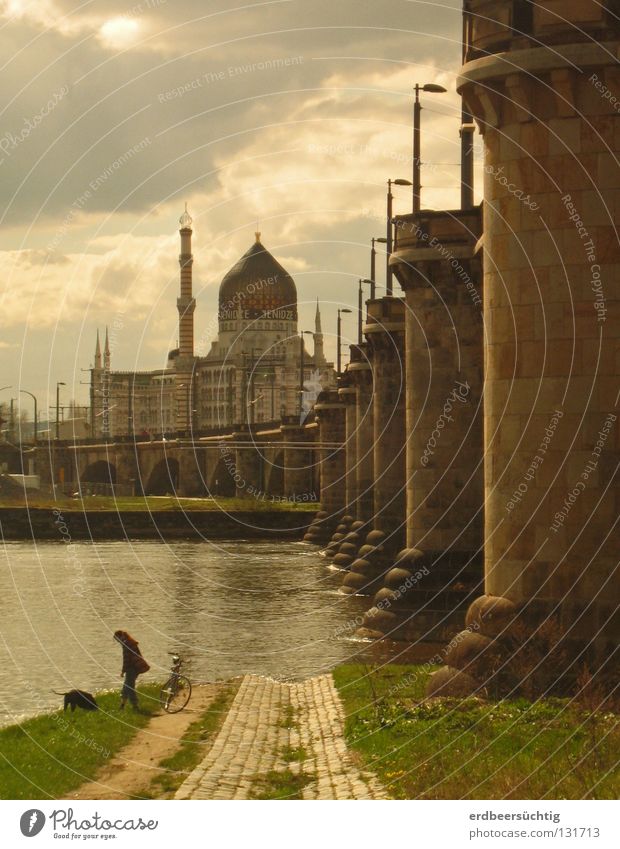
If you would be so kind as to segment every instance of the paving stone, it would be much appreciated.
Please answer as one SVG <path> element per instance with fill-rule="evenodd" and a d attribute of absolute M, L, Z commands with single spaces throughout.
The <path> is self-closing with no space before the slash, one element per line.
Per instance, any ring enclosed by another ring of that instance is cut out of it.
<path fill-rule="evenodd" d="M 300 773 L 314 780 L 301 790 L 302 799 L 381 799 L 389 798 L 373 774 L 358 770 L 348 752 L 344 738 L 344 710 L 330 674 L 300 682 L 283 682 L 248 674 L 243 680 L 227 716 L 210 751 L 200 765 L 194 769 L 175 794 L 177 799 L 247 799 L 260 793 L 261 777 L 270 771 Z M 304 761 L 288 763 L 281 759 L 285 747 L 293 749 L 303 748 L 308 756 Z M 290 705 L 293 709 L 292 728 L 281 727 Z"/>

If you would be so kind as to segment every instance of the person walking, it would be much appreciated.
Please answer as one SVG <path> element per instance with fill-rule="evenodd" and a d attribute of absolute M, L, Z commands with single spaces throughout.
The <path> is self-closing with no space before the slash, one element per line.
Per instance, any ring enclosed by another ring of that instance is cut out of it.
<path fill-rule="evenodd" d="M 125 631 L 118 630 L 114 632 L 114 638 L 122 647 L 123 664 L 121 674 L 124 679 L 121 695 L 120 709 L 124 709 L 127 699 L 135 709 L 138 708 L 137 694 L 135 689 L 137 676 L 148 671 L 150 667 L 140 652 L 138 642 Z"/>

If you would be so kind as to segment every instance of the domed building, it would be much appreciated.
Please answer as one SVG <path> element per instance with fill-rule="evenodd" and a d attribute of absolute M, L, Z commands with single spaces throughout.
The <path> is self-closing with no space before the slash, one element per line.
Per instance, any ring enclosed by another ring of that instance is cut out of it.
<path fill-rule="evenodd" d="M 218 335 L 212 342 L 205 333 L 194 350 L 194 312 L 196 305 L 192 290 L 192 220 L 186 209 L 180 220 L 181 252 L 180 296 L 176 299 L 179 316 L 179 346 L 169 353 L 166 369 L 149 372 L 117 372 L 110 369 L 110 352 L 107 336 L 103 359 L 97 342 L 91 392 L 93 435 L 115 435 L 146 432 L 154 434 L 194 433 L 249 424 L 276 422 L 285 416 L 296 416 L 307 410 L 319 390 L 335 384 L 333 364 L 326 362 L 318 301 L 316 312 L 312 354 L 307 350 L 298 329 L 297 289 L 293 278 L 264 246 L 258 231 L 252 245 L 225 275 L 220 284 L 217 311 Z M 199 352 L 210 341 L 210 349 L 205 356 Z M 303 393 L 300 385 L 303 367 Z"/>
<path fill-rule="evenodd" d="M 202 428 L 209 428 L 245 422 L 255 423 L 279 420 L 283 415 L 296 415 L 300 409 L 301 337 L 298 332 L 297 291 L 293 278 L 262 244 L 260 233 L 256 233 L 255 242 L 221 280 L 218 299 L 218 337 L 212 343 L 209 353 L 198 361 L 196 394 L 200 398 L 196 416 Z M 304 383 L 318 373 L 329 383 L 331 370 L 325 361 L 318 303 L 313 353 L 303 350 Z"/>

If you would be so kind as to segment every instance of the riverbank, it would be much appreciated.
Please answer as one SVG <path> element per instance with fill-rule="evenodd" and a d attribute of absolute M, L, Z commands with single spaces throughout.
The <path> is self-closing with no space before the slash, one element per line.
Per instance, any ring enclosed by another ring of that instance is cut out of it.
<path fill-rule="evenodd" d="M 119 691 L 95 694 L 101 710 L 92 713 L 79 710 L 73 714 L 57 711 L 0 730 L 0 799 L 96 799 L 169 798 L 204 755 L 227 712 L 239 682 L 195 686 L 189 706 L 181 713 L 169 715 L 162 712 L 157 700 L 159 685 L 147 685 L 138 688 L 141 707 L 140 714 L 128 708 L 119 711 Z"/>
<path fill-rule="evenodd" d="M 9 540 L 44 540 L 65 542 L 70 540 L 169 539 L 301 539 L 319 505 L 293 502 L 269 502 L 229 499 L 128 498 L 120 499 L 91 497 L 83 500 L 34 501 L 24 505 L 0 504 L 0 537 Z"/>
<path fill-rule="evenodd" d="M 620 746 L 620 716 L 601 703 L 602 696 L 584 686 L 577 699 L 541 699 L 534 703 L 521 699 L 486 702 L 478 699 L 424 699 L 426 683 L 433 670 L 428 664 L 417 666 L 348 664 L 334 669 L 334 679 L 346 712 L 345 738 L 349 747 L 356 751 L 368 770 L 375 773 L 393 799 L 617 799 L 620 792 L 618 753 Z"/>

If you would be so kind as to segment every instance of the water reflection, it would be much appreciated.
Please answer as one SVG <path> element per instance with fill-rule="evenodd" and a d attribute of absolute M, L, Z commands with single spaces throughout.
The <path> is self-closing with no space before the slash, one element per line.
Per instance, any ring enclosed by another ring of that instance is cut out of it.
<path fill-rule="evenodd" d="M 119 627 L 137 637 L 151 668 L 148 678 L 162 679 L 169 665 L 168 651 L 177 650 L 192 661 L 192 678 L 198 681 L 214 681 L 252 672 L 294 679 L 326 671 L 360 651 L 360 645 L 338 637 L 344 623 L 359 615 L 367 606 L 367 600 L 341 596 L 335 591 L 342 578 L 329 572 L 314 550 L 300 543 L 242 542 L 221 544 L 172 542 L 123 542 L 78 543 L 68 547 L 53 543 L 6 543 L 0 550 L 0 723 L 5 724 L 27 715 L 58 706 L 60 699 L 50 692 L 74 687 L 96 690 L 120 685 L 121 654 L 111 635 Z"/>

